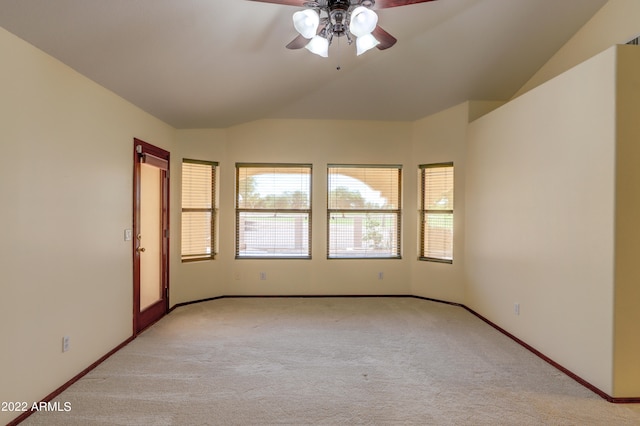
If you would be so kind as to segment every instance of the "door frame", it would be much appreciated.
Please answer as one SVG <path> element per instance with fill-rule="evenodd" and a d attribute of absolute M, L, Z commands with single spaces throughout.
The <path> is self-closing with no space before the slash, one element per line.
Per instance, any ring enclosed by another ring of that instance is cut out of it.
<path fill-rule="evenodd" d="M 133 272 L 133 333 L 134 337 L 161 318 L 169 312 L 169 230 L 170 226 L 169 215 L 169 167 L 170 153 L 163 149 L 136 138 L 134 138 L 133 149 L 134 168 L 133 173 L 133 236 L 132 240 Z M 140 312 L 140 264 L 139 239 L 141 220 L 140 215 L 141 193 L 140 183 L 141 173 L 141 162 L 143 157 L 150 160 L 149 164 L 155 161 L 165 162 L 166 170 L 161 168 L 162 214 L 161 274 L 162 286 L 162 299 Z"/>

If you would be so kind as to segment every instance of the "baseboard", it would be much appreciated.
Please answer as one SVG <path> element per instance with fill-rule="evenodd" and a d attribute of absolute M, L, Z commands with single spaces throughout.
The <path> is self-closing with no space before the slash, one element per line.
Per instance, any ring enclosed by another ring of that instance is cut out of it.
<path fill-rule="evenodd" d="M 342 295 L 306 295 L 226 295 L 180 303 L 170 308 L 169 313 L 180 307 L 216 300 L 231 298 L 373 298 L 412 298 L 455 306 L 466 310 L 546 362 L 607 401 L 615 404 L 640 403 L 640 397 L 617 398 L 611 396 L 551 359 L 533 347 L 497 325 L 463 304 L 436 299 L 413 295 Z M 41 402 L 49 402 L 73 384 L 122 348 L 135 339 L 134 335 L 126 340 L 85 369 L 63 385 L 44 398 Z M 9 426 L 17 425 L 31 415 L 32 411 L 27 411 L 6 425 Z"/>
<path fill-rule="evenodd" d="M 640 397 L 620 398 L 612 397 L 592 384 L 588 382 L 576 374 L 551 359 L 533 347 L 484 317 L 473 310 L 464 305 L 459 305 L 469 312 L 483 321 L 501 333 L 508 337 L 546 362 L 571 378 L 580 384 L 598 395 L 609 402 L 618 404 L 629 403 L 640 403 Z"/>
<path fill-rule="evenodd" d="M 221 296 L 203 301 L 230 298 L 311 298 L 334 297 L 351 298 L 378 297 L 408 297 L 428 301 L 445 304 L 462 308 L 466 310 L 537 356 L 575 381 L 609 402 L 618 404 L 633 403 L 640 403 L 640 397 L 617 398 L 609 395 L 571 371 L 551 359 L 533 347 L 497 325 L 463 304 L 437 299 L 413 295 L 359 295 L 355 294 L 353 295 L 235 295 Z"/>
<path fill-rule="evenodd" d="M 192 301 L 179 303 L 172 306 L 169 310 L 167 314 L 180 307 L 211 301 L 216 300 L 222 299 L 229 296 L 218 296 L 216 297 L 215 297 L 200 299 Z"/>
<path fill-rule="evenodd" d="M 403 298 L 412 297 L 416 297 L 414 296 L 405 294 L 393 295 L 389 295 L 385 294 L 377 295 L 347 294 L 346 295 L 324 294 L 301 294 L 297 295 L 227 295 L 201 299 L 187 302 L 179 303 L 171 307 L 169 311 L 170 312 L 180 307 L 186 306 L 194 304 L 228 298 L 353 298 L 376 297 L 384 298 L 397 297 Z"/>
<path fill-rule="evenodd" d="M 230 295 L 217 297 L 175 305 L 172 310 L 178 307 L 200 302 L 228 298 L 310 298 L 333 297 L 353 298 L 362 297 L 407 297 L 455 306 L 462 308 L 466 310 L 529 351 L 591 391 L 609 402 L 618 404 L 633 403 L 640 403 L 640 397 L 618 398 L 611 396 L 566 368 L 556 362 L 533 347 L 463 304 L 437 299 L 413 295 L 359 295 L 356 294 L 352 295 Z"/>
<path fill-rule="evenodd" d="M 459 307 L 466 309 L 469 309 L 464 305 L 459 303 L 447 301 L 431 298 L 420 296 L 411 295 L 409 297 L 418 299 L 428 301 L 439 303 L 446 304 Z"/>
<path fill-rule="evenodd" d="M 402 294 L 330 294 L 326 295 L 320 294 L 300 294 L 298 295 L 232 295 L 224 296 L 224 298 L 402 298 L 413 297 L 412 295 Z"/>
<path fill-rule="evenodd" d="M 568 369 L 559 364 L 536 349 L 478 313 L 472 309 L 463 304 L 435 299 L 418 296 L 411 296 L 414 298 L 457 306 L 463 308 L 489 325 L 498 331 L 511 339 L 552 366 L 568 376 L 580 384 L 598 395 L 609 402 L 618 404 L 631 403 L 640 403 L 640 397 L 620 398 L 613 397 L 596 387 Z"/>
<path fill-rule="evenodd" d="M 41 400 L 41 402 L 47 403 L 51 401 L 65 390 L 99 365 L 111 356 L 135 339 L 135 337 L 131 336 L 123 342 L 104 355 L 61 386 Z M 24 412 L 19 416 L 8 423 L 7 426 L 12 426 L 17 425 L 30 416 L 34 412 L 29 410 Z"/>

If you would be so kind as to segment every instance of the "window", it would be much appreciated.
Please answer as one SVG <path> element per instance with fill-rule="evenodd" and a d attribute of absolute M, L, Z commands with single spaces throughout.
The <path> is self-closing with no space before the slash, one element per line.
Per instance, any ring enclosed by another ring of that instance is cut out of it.
<path fill-rule="evenodd" d="M 182 232 L 181 246 L 182 262 L 214 258 L 215 253 L 216 235 L 215 235 L 217 216 L 216 183 L 216 175 L 217 163 L 204 161 L 183 159 L 182 166 Z"/>
<path fill-rule="evenodd" d="M 436 261 L 447 263 L 453 263 L 453 220 L 454 198 L 454 170 L 453 163 L 420 165 L 420 235 L 420 260 Z"/>
<path fill-rule="evenodd" d="M 401 166 L 395 165 L 328 165 L 328 258 L 401 258 Z"/>
<path fill-rule="evenodd" d="M 236 258 L 311 258 L 311 182 L 312 166 L 307 164 L 247 164 L 237 163 L 236 168 Z"/>

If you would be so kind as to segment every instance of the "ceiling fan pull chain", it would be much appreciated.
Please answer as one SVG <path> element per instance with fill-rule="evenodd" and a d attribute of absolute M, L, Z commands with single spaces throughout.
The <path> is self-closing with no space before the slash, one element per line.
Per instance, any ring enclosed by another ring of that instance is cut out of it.
<path fill-rule="evenodd" d="M 337 48 L 338 53 L 336 57 L 337 57 L 337 63 L 336 70 L 339 71 L 341 70 L 341 65 L 340 65 L 342 53 L 340 43 L 340 37 L 338 37 L 337 40 Z"/>

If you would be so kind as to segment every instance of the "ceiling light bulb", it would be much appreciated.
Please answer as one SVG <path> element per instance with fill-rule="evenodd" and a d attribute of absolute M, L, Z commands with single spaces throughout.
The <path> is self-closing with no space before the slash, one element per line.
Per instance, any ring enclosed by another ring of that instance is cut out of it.
<path fill-rule="evenodd" d="M 328 57 L 329 42 L 326 38 L 319 36 L 314 36 L 310 41 L 305 47 L 306 49 L 315 54 L 324 57 Z"/>
<path fill-rule="evenodd" d="M 376 28 L 378 19 L 377 14 L 373 11 L 363 6 L 356 7 L 351 14 L 349 30 L 354 36 L 359 37 L 369 34 Z"/>
<path fill-rule="evenodd" d="M 306 39 L 310 39 L 316 35 L 319 24 L 319 14 L 311 9 L 304 9 L 306 10 L 299 11 L 293 14 L 293 21 L 295 29 Z"/>
<path fill-rule="evenodd" d="M 369 33 L 362 36 L 356 38 L 356 47 L 358 56 L 375 47 L 380 43 L 371 33 Z"/>

